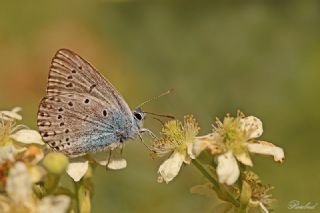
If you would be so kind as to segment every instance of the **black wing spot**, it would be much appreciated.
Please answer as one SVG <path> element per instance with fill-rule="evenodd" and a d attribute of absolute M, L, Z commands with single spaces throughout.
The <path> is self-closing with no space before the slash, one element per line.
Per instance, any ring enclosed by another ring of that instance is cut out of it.
<path fill-rule="evenodd" d="M 66 142 L 70 141 L 69 140 L 69 138 L 66 138 Z"/>
<path fill-rule="evenodd" d="M 62 122 L 61 121 L 60 126 L 64 126 L 64 122 Z"/>
<path fill-rule="evenodd" d="M 45 113 L 43 112 L 42 111 L 39 115 L 43 117 L 45 116 Z"/>
<path fill-rule="evenodd" d="M 71 75 L 66 78 L 71 79 L 73 78 L 73 77 Z"/>
<path fill-rule="evenodd" d="M 78 67 L 81 71 L 82 67 L 80 64 Z"/>
<path fill-rule="evenodd" d="M 50 127 L 51 126 L 51 122 L 47 121 L 44 121 L 37 124 L 42 127 L 46 126 Z"/>
<path fill-rule="evenodd" d="M 90 86 L 89 91 L 90 92 L 92 92 L 93 88 L 97 87 L 96 86 L 96 84 L 94 84 Z"/>
<path fill-rule="evenodd" d="M 68 83 L 66 86 L 66 87 L 70 87 L 68 88 L 73 87 L 73 84 L 72 83 Z"/>
<path fill-rule="evenodd" d="M 43 135 L 43 137 L 48 137 L 49 136 L 48 132 L 44 132 Z"/>
<path fill-rule="evenodd" d="M 89 99 L 85 99 L 84 103 L 89 103 Z"/>
<path fill-rule="evenodd" d="M 58 117 L 58 119 L 62 119 L 62 115 L 58 115 L 57 119 Z"/>
<path fill-rule="evenodd" d="M 56 144 L 56 142 L 52 142 L 51 144 L 50 142 L 50 146 L 55 146 Z"/>
<path fill-rule="evenodd" d="M 65 133 L 69 133 L 69 129 L 67 129 L 66 128 Z"/>
<path fill-rule="evenodd" d="M 107 116 L 107 111 L 105 110 L 103 110 L 103 115 L 106 116 Z"/>
<path fill-rule="evenodd" d="M 60 107 L 58 110 L 58 111 L 62 112 L 63 110 L 64 109 Z"/>
<path fill-rule="evenodd" d="M 52 109 L 52 106 L 48 104 L 44 103 L 42 105 L 43 108 Z"/>
<path fill-rule="evenodd" d="M 71 102 L 68 103 L 69 106 L 73 106 L 73 103 Z"/>
<path fill-rule="evenodd" d="M 74 73 L 75 75 L 76 71 L 75 68 L 74 70 L 73 68 L 72 73 Z"/>

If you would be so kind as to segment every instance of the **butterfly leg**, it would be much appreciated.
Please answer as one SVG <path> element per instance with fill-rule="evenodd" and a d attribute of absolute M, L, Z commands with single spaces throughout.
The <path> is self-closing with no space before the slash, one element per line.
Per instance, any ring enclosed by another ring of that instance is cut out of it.
<path fill-rule="evenodd" d="M 146 128 L 141 128 L 139 132 L 142 133 L 147 133 L 154 139 L 158 139 L 156 135 L 150 130 Z"/>
<path fill-rule="evenodd" d="M 143 145 L 150 151 L 152 151 L 152 150 L 144 141 L 141 134 L 140 133 L 139 131 L 138 135 Z"/>
<path fill-rule="evenodd" d="M 107 158 L 106 168 L 106 172 L 108 170 L 108 166 L 111 160 L 112 151 L 113 150 L 109 149 L 109 154 Z"/>

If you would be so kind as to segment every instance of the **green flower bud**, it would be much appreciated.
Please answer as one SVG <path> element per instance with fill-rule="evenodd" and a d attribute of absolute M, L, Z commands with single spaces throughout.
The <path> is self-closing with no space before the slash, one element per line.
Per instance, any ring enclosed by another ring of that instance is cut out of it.
<path fill-rule="evenodd" d="M 46 168 L 49 173 L 51 173 L 55 175 L 59 175 L 63 173 L 67 168 L 69 163 L 68 158 L 64 155 L 65 154 L 52 152 L 52 153 L 47 154 L 42 162 L 44 167 Z"/>

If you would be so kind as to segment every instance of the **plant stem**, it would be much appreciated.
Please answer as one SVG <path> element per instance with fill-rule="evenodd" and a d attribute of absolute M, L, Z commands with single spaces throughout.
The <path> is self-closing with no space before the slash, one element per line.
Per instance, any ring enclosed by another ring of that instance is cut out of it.
<path fill-rule="evenodd" d="M 214 185 L 212 187 L 216 192 L 219 198 L 223 200 L 231 202 L 234 206 L 239 207 L 240 205 L 238 201 L 231 195 L 225 187 L 225 186 L 219 183 L 202 165 L 199 161 L 195 159 L 195 160 L 192 161 L 196 168 Z"/>
<path fill-rule="evenodd" d="M 74 192 L 75 196 L 75 200 L 76 204 L 75 207 L 75 211 L 76 213 L 80 213 L 80 207 L 79 192 L 79 187 L 80 189 L 79 184 L 81 183 L 77 182 L 74 181 L 75 193 Z"/>

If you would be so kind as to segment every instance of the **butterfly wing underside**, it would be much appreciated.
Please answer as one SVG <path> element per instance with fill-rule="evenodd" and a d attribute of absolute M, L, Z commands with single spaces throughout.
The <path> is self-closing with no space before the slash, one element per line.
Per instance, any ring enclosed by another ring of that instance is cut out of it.
<path fill-rule="evenodd" d="M 122 142 L 122 140 L 133 136 L 135 132 L 133 119 L 131 110 L 118 91 L 113 87 L 111 83 L 107 80 L 91 65 L 74 52 L 66 49 L 62 49 L 57 52 L 52 61 L 49 73 L 46 95 L 42 100 L 39 107 L 38 116 L 38 127 L 44 141 L 55 150 L 63 152 L 69 155 L 77 155 L 106 149 L 111 143 Z"/>

